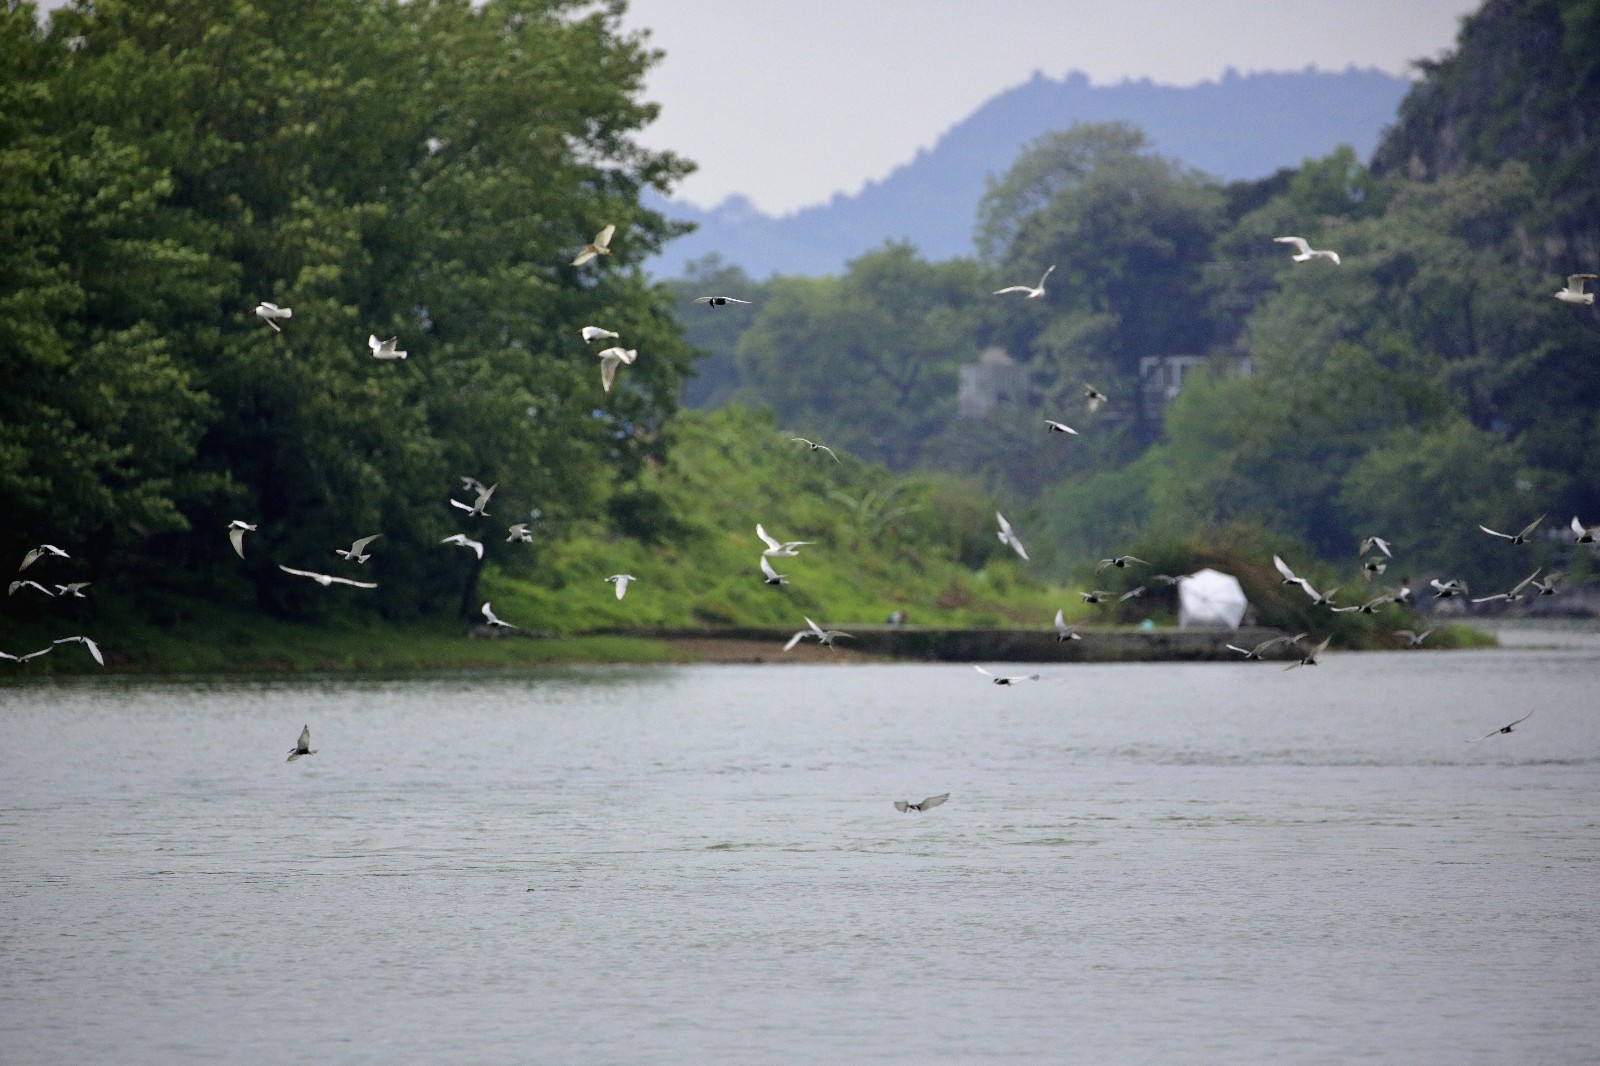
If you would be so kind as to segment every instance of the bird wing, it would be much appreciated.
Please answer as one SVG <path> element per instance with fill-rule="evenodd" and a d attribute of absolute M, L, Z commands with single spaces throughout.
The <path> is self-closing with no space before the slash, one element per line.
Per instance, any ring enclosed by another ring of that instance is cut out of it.
<path fill-rule="evenodd" d="M 1032 287 L 1021 285 L 1015 285 L 1006 287 L 1002 289 L 994 291 L 993 295 L 1000 295 L 1015 292 L 1031 293 L 1035 291 Z"/>
<path fill-rule="evenodd" d="M 1542 515 L 1537 519 L 1524 528 L 1518 535 L 1518 538 L 1525 539 L 1531 535 L 1542 523 L 1547 515 Z"/>
<path fill-rule="evenodd" d="M 1055 264 L 1052 264 L 1041 276 L 1038 285 L 1034 288 L 1039 289 L 1043 289 L 1046 280 L 1056 268 Z"/>
<path fill-rule="evenodd" d="M 1003 514 L 997 511 L 996 516 L 1000 530 L 1008 535 L 1012 534 L 1012 528 L 1009 523 L 1004 517 Z"/>
<path fill-rule="evenodd" d="M 316 580 L 320 580 L 328 576 L 319 573 L 296 569 L 283 564 L 279 564 L 280 569 L 290 574 L 310 578 Z"/>
<path fill-rule="evenodd" d="M 1508 595 L 1508 598 L 1517 596 L 1527 587 L 1534 582 L 1543 569 L 1541 566 L 1531 574 L 1516 585 Z"/>
<path fill-rule="evenodd" d="M 813 442 L 806 438 L 800 437 L 791 437 L 790 442 L 800 442 L 812 448 L 818 447 Z"/>
<path fill-rule="evenodd" d="M 1302 580 L 1296 576 L 1288 565 L 1276 554 L 1273 557 L 1273 563 L 1276 569 L 1287 583 L 1298 583 Z"/>
<path fill-rule="evenodd" d="M 1591 280 L 1596 280 L 1597 275 L 1593 274 L 1575 274 L 1567 276 L 1567 290 L 1572 293 L 1581 295 L 1584 291 L 1584 282 Z"/>
<path fill-rule="evenodd" d="M 838 463 L 842 464 L 842 462 L 830 447 L 821 445 L 815 445 L 814 450 L 821 450 L 827 452 Z"/>
<path fill-rule="evenodd" d="M 899 800 L 894 801 L 894 806 L 898 812 L 904 813 L 908 811 L 910 807 L 909 801 Z"/>
<path fill-rule="evenodd" d="M 986 677 L 993 678 L 997 676 L 980 666 L 974 665 L 975 670 Z"/>
<path fill-rule="evenodd" d="M 600 368 L 603 391 L 610 392 L 620 360 L 614 356 L 604 356 L 601 361 Z"/>
<path fill-rule="evenodd" d="M 92 656 L 99 665 L 104 666 L 104 659 L 98 644 L 90 638 L 82 637 L 81 641 L 89 650 Z"/>
<path fill-rule="evenodd" d="M 759 557 L 761 570 L 766 577 L 772 580 L 779 580 L 781 576 L 773 568 L 765 555 Z"/>
<path fill-rule="evenodd" d="M 233 547 L 240 558 L 244 558 L 243 539 L 245 529 L 235 527 L 229 529 L 229 537 Z"/>
<path fill-rule="evenodd" d="M 808 625 L 809 629 L 811 633 L 820 637 L 826 636 L 826 632 L 807 616 L 803 616 Z"/>
<path fill-rule="evenodd" d="M 1300 254 L 1309 254 L 1311 251 L 1309 244 L 1305 239 L 1297 236 L 1286 236 L 1274 238 L 1274 242 L 1278 243 L 1293 244 Z"/>
<path fill-rule="evenodd" d="M 786 652 L 790 650 L 804 639 L 815 635 L 809 630 L 803 630 L 795 633 L 784 646 L 782 650 Z"/>
<path fill-rule="evenodd" d="M 367 546 L 382 535 L 376 534 L 356 540 L 352 545 L 351 552 L 355 555 L 360 555 Z"/>
<path fill-rule="evenodd" d="M 612 224 L 604 227 L 596 236 L 593 242 L 593 246 L 598 249 L 607 249 L 616 231 L 616 226 Z"/>
<path fill-rule="evenodd" d="M 782 544 L 770 536 L 764 529 L 762 524 L 758 523 L 756 529 L 756 533 L 761 540 L 768 545 L 769 549 L 776 550 L 781 550 Z"/>
<path fill-rule="evenodd" d="M 1015 536 L 1015 534 L 1011 534 L 1009 542 L 1018 555 L 1026 561 L 1031 561 L 1020 539 Z"/>
<path fill-rule="evenodd" d="M 1066 633 L 1068 628 L 1064 620 L 1064 610 L 1058 609 L 1055 616 L 1054 625 L 1058 633 Z"/>
<path fill-rule="evenodd" d="M 377 583 L 360 581 L 350 579 L 331 575 L 322 575 L 328 581 L 355 587 L 372 589 L 378 587 Z"/>
<path fill-rule="evenodd" d="M 597 253 L 593 250 L 587 247 L 571 261 L 571 265 L 576 266 L 581 266 L 597 257 Z"/>
<path fill-rule="evenodd" d="M 949 793 L 946 793 L 924 799 L 918 806 L 922 810 L 927 810 L 945 803 L 949 797 Z"/>
<path fill-rule="evenodd" d="M 1513 535 L 1497 532 L 1481 524 L 1478 526 L 1482 531 L 1499 538 L 1511 540 L 1516 538 Z"/>
<path fill-rule="evenodd" d="M 1078 435 L 1076 430 L 1069 426 L 1063 423 L 1046 419 L 1046 425 L 1051 429 L 1060 432 L 1072 435 Z"/>
<path fill-rule="evenodd" d="M 1145 591 L 1145 587 L 1141 585 L 1121 595 L 1118 600 L 1119 603 L 1138 596 Z"/>
<path fill-rule="evenodd" d="M 1248 650 L 1244 648 L 1230 644 L 1224 646 L 1229 650 L 1233 650 L 1246 656 L 1247 658 L 1252 657 L 1256 654 L 1256 651 Z"/>

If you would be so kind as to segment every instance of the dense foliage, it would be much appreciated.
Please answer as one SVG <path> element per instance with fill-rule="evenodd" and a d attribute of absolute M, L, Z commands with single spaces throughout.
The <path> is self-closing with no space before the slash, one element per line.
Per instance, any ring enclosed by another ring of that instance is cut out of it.
<path fill-rule="evenodd" d="M 0 11 L 0 395 L 0 555 L 50 541 L 73 553 L 50 577 L 96 580 L 102 595 L 134 591 L 159 615 L 165 591 L 204 592 L 290 614 L 317 613 L 328 599 L 309 583 L 283 580 L 276 562 L 324 571 L 340 565 L 330 549 L 380 531 L 382 550 L 363 574 L 381 585 L 370 601 L 391 616 L 456 605 L 475 572 L 437 542 L 461 526 L 445 500 L 462 474 L 499 484 L 491 519 L 472 532 L 503 553 L 504 525 L 536 507 L 546 516 L 594 517 L 654 452 L 689 362 L 665 290 L 648 284 L 636 266 L 675 231 L 637 203 L 643 187 L 667 188 L 687 164 L 640 148 L 629 137 L 655 115 L 637 96 L 653 54 L 619 29 L 620 6 L 549 0 L 221 0 L 84 0 L 40 22 L 28 3 Z M 577 329 L 593 322 L 619 332 L 641 354 L 608 395 Z M 574 269 L 573 255 L 607 223 L 618 226 L 611 257 Z M 234 557 L 224 529 L 233 518 L 258 524 L 243 562 Z M 379 362 L 367 354 L 367 336 L 396 337 L 408 360 Z M 293 308 L 280 334 L 251 312 L 260 300 Z"/>

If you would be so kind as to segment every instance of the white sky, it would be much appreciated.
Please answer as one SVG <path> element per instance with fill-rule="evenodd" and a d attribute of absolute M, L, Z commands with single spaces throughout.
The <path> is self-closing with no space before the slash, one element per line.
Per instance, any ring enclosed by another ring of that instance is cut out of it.
<path fill-rule="evenodd" d="M 667 55 L 649 76 L 646 98 L 662 105 L 662 117 L 639 138 L 649 147 L 673 149 L 701 166 L 674 194 L 706 208 L 740 192 L 769 214 L 783 214 L 883 177 L 999 92 L 1025 81 L 1038 69 L 1054 79 L 1079 69 L 1097 85 L 1145 77 L 1162 84 L 1187 85 L 1216 78 L 1229 66 L 1245 72 L 1372 67 L 1403 75 L 1414 58 L 1432 58 L 1453 46 L 1460 18 L 1480 6 L 1475 0 L 997 0 L 630 0 L 625 26 L 650 30 L 650 44 Z"/>

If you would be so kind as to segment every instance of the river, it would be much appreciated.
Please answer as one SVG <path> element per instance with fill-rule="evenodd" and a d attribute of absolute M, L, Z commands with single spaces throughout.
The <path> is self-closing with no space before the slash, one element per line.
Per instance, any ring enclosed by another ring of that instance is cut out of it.
<path fill-rule="evenodd" d="M 1500 650 L 1329 654 L 1315 668 L 1256 663 L 1043 666 L 1041 681 L 995 687 L 964 665 L 605 667 L 418 678 L 92 679 L 0 687 L 0 1063 L 979 1063 L 1568 1063 L 1600 1061 L 1600 643 L 1591 632 L 1517 631 Z M 949 791 L 944 807 L 900 814 L 891 803 Z M 304 723 L 317 754 L 285 763 Z M 1532 710 L 1515 732 L 1463 743 Z"/>

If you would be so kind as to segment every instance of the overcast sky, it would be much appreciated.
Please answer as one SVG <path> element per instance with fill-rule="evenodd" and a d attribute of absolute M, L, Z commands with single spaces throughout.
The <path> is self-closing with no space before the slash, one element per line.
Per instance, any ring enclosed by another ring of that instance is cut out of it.
<path fill-rule="evenodd" d="M 1146 77 L 1163 84 L 1188 85 L 1215 78 L 1231 67 L 1243 72 L 1372 67 L 1404 75 L 1415 58 L 1432 58 L 1452 47 L 1461 17 L 1480 6 L 1473 0 L 970 0 L 629 0 L 628 28 L 649 30 L 651 44 L 667 54 L 649 78 L 647 98 L 662 105 L 662 116 L 641 138 L 650 147 L 673 149 L 700 166 L 675 195 L 707 208 L 738 192 L 777 215 L 859 189 L 867 180 L 881 178 L 999 92 L 1029 79 L 1037 69 L 1055 80 L 1077 69 L 1098 85 Z"/>

